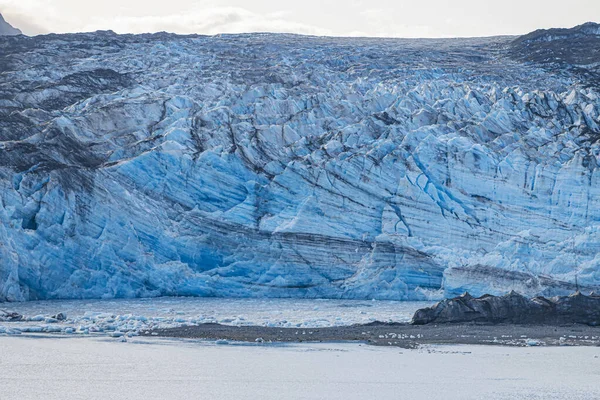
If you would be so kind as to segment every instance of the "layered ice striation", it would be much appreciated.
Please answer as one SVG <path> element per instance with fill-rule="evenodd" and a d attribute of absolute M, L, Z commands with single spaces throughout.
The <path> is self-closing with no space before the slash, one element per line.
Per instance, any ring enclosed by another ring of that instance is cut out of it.
<path fill-rule="evenodd" d="M 504 37 L 482 39 L 424 40 L 323 38 L 267 34 L 205 36 L 131 35 L 100 32 L 86 34 L 4 37 L 0 41 L 0 299 L 14 301 L 38 299 L 140 297 L 168 295 L 251 297 L 306 297 L 417 300 L 452 296 L 461 292 L 500 294 L 512 289 L 527 294 L 561 294 L 600 287 L 600 144 L 598 80 L 599 57 L 572 62 L 571 58 L 538 59 L 533 48 L 551 42 L 563 50 L 570 36 L 543 42 Z M 584 29 L 592 44 L 598 38 L 592 29 Z M 582 41 L 578 30 L 573 41 Z"/>

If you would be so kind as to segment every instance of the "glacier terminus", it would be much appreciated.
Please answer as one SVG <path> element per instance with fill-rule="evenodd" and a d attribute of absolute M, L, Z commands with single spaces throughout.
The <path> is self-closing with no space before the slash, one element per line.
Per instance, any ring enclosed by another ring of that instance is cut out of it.
<path fill-rule="evenodd" d="M 600 289 L 600 26 L 592 23 L 569 29 L 538 31 L 525 36 L 464 39 L 417 39 L 334 38 L 276 34 L 181 36 L 172 34 L 118 35 L 110 31 L 29 37 L 21 35 L 0 37 L 0 301 L 173 296 L 269 297 L 411 300 L 439 299 L 468 291 L 474 295 L 502 294 L 512 289 L 528 295 L 555 295 Z"/>

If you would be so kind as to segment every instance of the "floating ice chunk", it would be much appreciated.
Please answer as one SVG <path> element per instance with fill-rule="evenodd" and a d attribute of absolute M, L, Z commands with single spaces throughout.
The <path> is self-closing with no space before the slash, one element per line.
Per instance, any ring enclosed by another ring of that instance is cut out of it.
<path fill-rule="evenodd" d="M 533 347 L 540 346 L 544 344 L 542 341 L 534 339 L 528 339 L 526 342 L 527 346 Z"/>

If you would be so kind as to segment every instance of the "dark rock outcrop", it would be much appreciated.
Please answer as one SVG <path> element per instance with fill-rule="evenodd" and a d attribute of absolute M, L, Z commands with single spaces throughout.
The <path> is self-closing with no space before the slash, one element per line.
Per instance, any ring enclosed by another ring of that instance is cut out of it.
<path fill-rule="evenodd" d="M 434 323 L 462 323 L 469 322 L 492 323 L 534 324 L 553 324 L 576 323 L 596 326 L 600 324 L 600 296 L 593 293 L 588 296 L 578 292 L 570 296 L 553 297 L 549 299 L 542 297 L 527 298 L 515 292 L 502 296 L 485 295 L 476 299 L 467 293 L 455 298 L 444 300 L 431 307 L 418 310 L 413 317 L 412 324 L 419 325 Z"/>
<path fill-rule="evenodd" d="M 65 313 L 60 312 L 60 313 L 57 314 L 52 316 L 51 318 L 56 320 L 59 321 L 63 321 L 67 319 L 67 317 Z"/>
<path fill-rule="evenodd" d="M 23 320 L 23 316 L 15 312 L 9 312 L 2 310 L 0 310 L 0 322 L 15 322 Z"/>
<path fill-rule="evenodd" d="M 517 38 L 512 44 L 512 55 L 516 58 L 525 61 L 544 63 L 565 63 L 573 65 L 585 65 L 596 64 L 600 58 L 600 24 L 590 22 L 570 29 L 559 29 L 539 30 Z"/>
<path fill-rule="evenodd" d="M 600 60 L 600 24 L 589 22 L 570 29 L 555 29 L 539 30 L 520 37 L 513 41 L 510 51 L 511 57 L 520 61 L 532 62 L 543 66 L 556 65 L 564 69 L 568 69 L 573 73 L 579 75 L 583 82 L 587 82 L 596 87 L 600 82 L 600 68 L 598 64 Z"/>

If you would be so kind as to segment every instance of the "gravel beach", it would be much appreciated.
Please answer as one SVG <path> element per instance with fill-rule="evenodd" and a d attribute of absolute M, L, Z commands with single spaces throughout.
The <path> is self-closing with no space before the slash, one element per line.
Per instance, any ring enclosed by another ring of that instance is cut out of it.
<path fill-rule="evenodd" d="M 422 326 L 406 324 L 376 323 L 371 324 L 312 329 L 296 328 L 281 328 L 254 326 L 231 326 L 216 324 L 206 324 L 140 332 L 145 336 L 213 340 L 225 343 L 229 341 L 263 343 L 318 342 L 361 342 L 378 346 L 395 346 L 403 348 L 414 348 L 428 344 L 452 344 L 526 346 L 600 346 L 600 328 L 583 325 L 563 325 L 559 326 L 543 325 L 475 324 L 445 324 Z"/>

